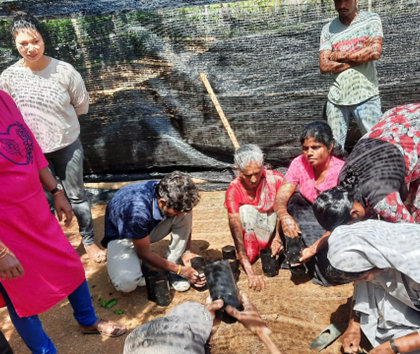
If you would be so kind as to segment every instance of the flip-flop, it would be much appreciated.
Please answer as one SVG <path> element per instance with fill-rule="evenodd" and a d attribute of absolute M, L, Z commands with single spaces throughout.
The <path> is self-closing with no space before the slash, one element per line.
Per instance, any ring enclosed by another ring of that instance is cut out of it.
<path fill-rule="evenodd" d="M 118 337 L 126 333 L 127 330 L 126 327 L 116 322 L 111 321 L 107 321 L 100 319 L 97 325 L 97 329 L 87 330 L 89 329 L 81 329 L 82 334 L 99 334 L 110 337 Z M 110 326 L 114 327 L 111 333 L 105 332 L 104 329 L 109 326 Z"/>
<path fill-rule="evenodd" d="M 309 349 L 321 351 L 331 344 L 342 334 L 342 330 L 336 325 L 335 324 L 331 324 L 331 325 L 324 329 L 317 337 L 312 343 L 309 348 Z"/>

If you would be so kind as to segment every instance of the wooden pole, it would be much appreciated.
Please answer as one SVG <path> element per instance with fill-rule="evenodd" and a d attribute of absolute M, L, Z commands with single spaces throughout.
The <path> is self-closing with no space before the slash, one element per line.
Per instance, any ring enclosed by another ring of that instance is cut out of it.
<path fill-rule="evenodd" d="M 232 142 L 235 149 L 236 151 L 240 146 L 232 129 L 221 107 L 215 94 L 214 93 L 212 88 L 204 72 L 199 72 L 200 76 L 209 94 L 212 101 L 215 106 L 221 120 Z"/>

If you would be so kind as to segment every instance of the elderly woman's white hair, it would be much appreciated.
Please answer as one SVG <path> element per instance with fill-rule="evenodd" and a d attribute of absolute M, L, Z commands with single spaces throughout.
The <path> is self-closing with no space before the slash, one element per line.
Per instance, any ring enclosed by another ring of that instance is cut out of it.
<path fill-rule="evenodd" d="M 261 149 L 257 145 L 253 144 L 246 144 L 237 149 L 234 156 L 234 167 L 240 171 L 244 171 L 249 163 L 255 162 L 258 166 L 263 167 L 264 163 L 264 155 Z"/>

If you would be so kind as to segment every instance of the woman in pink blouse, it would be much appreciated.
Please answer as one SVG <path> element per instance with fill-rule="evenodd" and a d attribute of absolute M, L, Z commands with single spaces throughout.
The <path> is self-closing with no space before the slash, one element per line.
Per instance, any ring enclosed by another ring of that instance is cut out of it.
<path fill-rule="evenodd" d="M 325 232 L 317 222 L 312 210 L 312 204 L 320 192 L 336 186 L 338 182 L 338 176 L 345 161 L 333 156 L 334 141 L 331 129 L 327 123 L 317 121 L 309 124 L 305 127 L 300 137 L 303 153 L 292 161 L 284 180 L 277 194 L 274 208 L 278 216 L 278 227 L 282 229 L 282 234 L 288 238 L 291 245 L 292 239 L 301 238 L 304 247 L 308 247 L 301 253 L 300 261 L 308 261 L 316 252 L 311 252 L 312 248 L 317 247 L 317 242 Z M 322 273 L 324 259 L 326 262 L 326 255 L 321 252 L 315 256 L 314 269 L 314 275 L 318 282 L 324 285 L 329 285 Z M 297 264 L 290 264 L 292 271 Z M 288 250 L 288 246 L 286 241 L 286 255 Z M 298 185 L 300 193 L 296 192 Z"/>

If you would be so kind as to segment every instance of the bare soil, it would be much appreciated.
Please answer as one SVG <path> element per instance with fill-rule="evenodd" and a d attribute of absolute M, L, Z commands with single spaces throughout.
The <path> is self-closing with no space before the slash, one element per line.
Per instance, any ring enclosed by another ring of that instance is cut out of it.
<path fill-rule="evenodd" d="M 281 270 L 278 276 L 271 278 L 265 277 L 267 288 L 260 292 L 249 290 L 246 276 L 242 271 L 238 284 L 239 288 L 246 291 L 273 333 L 272 338 L 285 353 L 293 354 L 317 353 L 309 350 L 309 346 L 319 333 L 332 322 L 345 326 L 350 311 L 351 285 L 325 288 L 312 283 L 309 278 L 304 278 L 298 283 L 292 281 L 289 270 Z M 89 260 L 82 245 L 77 229 L 75 220 L 65 232 L 70 241 L 77 250 L 84 265 L 94 305 L 100 318 L 120 321 L 128 327 L 128 332 L 149 320 L 164 315 L 177 305 L 185 301 L 195 301 L 204 303 L 209 291 L 199 291 L 192 289 L 185 293 L 175 293 L 171 305 L 166 309 L 148 301 L 145 287 L 140 288 L 129 294 L 123 294 L 116 291 L 109 281 L 105 264 L 97 264 Z M 64 300 L 48 311 L 40 315 L 44 328 L 55 344 L 59 354 L 81 353 L 116 354 L 122 353 L 125 337 L 111 338 L 94 335 L 82 335 L 72 315 L 72 310 L 68 301 Z M 202 192 L 202 201 L 194 210 L 192 251 L 203 256 L 208 261 L 221 259 L 221 247 L 232 243 L 227 220 L 227 214 L 223 205 L 225 192 Z M 222 324 L 211 340 L 212 353 L 217 354 L 239 353 L 243 354 L 266 353 L 265 347 L 258 339 L 239 324 Z M 0 321 L 2 330 L 17 354 L 26 354 L 30 353 L 11 323 L 6 309 L 0 309 Z M 92 208 L 97 244 L 103 238 L 105 206 L 99 205 Z M 169 242 L 169 238 L 152 245 L 153 250 L 163 256 Z M 106 300 L 113 298 L 119 299 L 117 305 L 109 310 L 100 306 L 99 298 Z M 341 344 L 339 339 L 322 353 L 341 353 Z M 260 260 L 253 266 L 256 271 L 262 275 Z M 119 316 L 113 312 L 119 308 L 125 312 Z M 30 289 L 27 301 L 31 301 Z"/>

